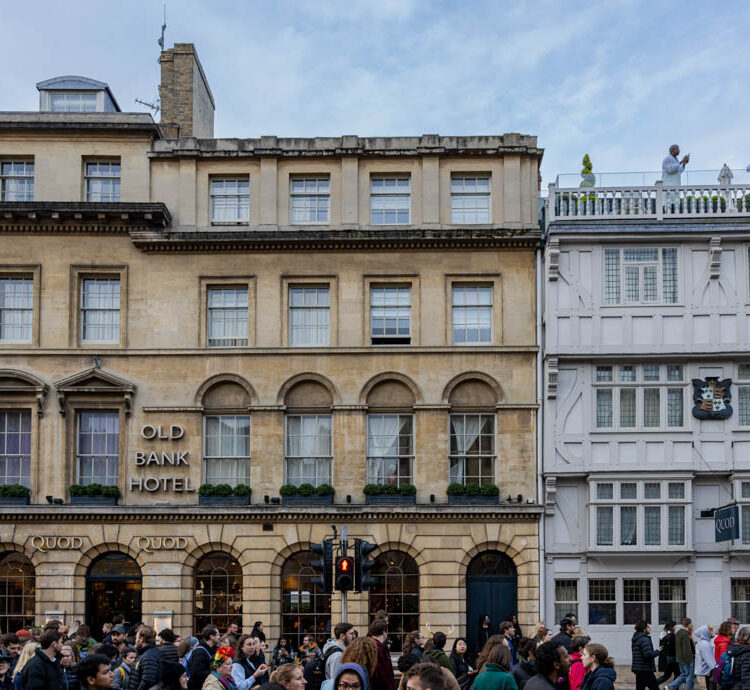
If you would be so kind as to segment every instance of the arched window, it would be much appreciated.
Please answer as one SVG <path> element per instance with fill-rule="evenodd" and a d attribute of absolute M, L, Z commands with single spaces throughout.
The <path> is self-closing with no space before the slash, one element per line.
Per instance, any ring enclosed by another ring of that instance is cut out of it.
<path fill-rule="evenodd" d="M 112 620 L 113 615 L 122 614 L 128 622 L 141 620 L 142 586 L 142 577 L 140 568 L 137 562 L 127 554 L 117 551 L 111 551 L 101 555 L 90 565 L 86 578 L 86 622 L 94 632 L 100 630 L 103 623 Z"/>
<path fill-rule="evenodd" d="M 376 558 L 374 567 L 371 572 L 376 581 L 370 590 L 369 605 L 371 617 L 379 610 L 387 611 L 389 618 L 389 636 L 392 641 L 391 650 L 395 652 L 401 651 L 406 634 L 419 629 L 419 571 L 415 560 L 406 553 L 394 549 L 382 553 Z"/>
<path fill-rule="evenodd" d="M 203 557 L 195 568 L 195 598 L 193 630 L 200 632 L 204 626 L 210 624 L 224 632 L 232 622 L 241 625 L 242 611 L 242 574 L 240 565 L 231 555 L 221 552 L 212 552 Z"/>
<path fill-rule="evenodd" d="M 486 551 L 477 555 L 470 563 L 467 572 L 467 576 L 499 575 L 516 576 L 517 572 L 516 567 L 512 559 L 504 553 L 497 551 Z"/>
<path fill-rule="evenodd" d="M 20 630 L 34 625 L 35 619 L 35 572 L 34 567 L 27 557 L 22 554 L 14 552 L 10 552 L 2 555 L 0 559 L 0 629 L 6 632 Z"/>
<path fill-rule="evenodd" d="M 319 557 L 311 551 L 301 551 L 289 557 L 284 564 L 282 571 L 282 633 L 291 643 L 293 650 L 302 645 L 302 639 L 305 634 L 311 634 L 321 647 L 331 635 L 331 596 L 323 592 L 310 581 L 316 574 L 310 564 Z"/>

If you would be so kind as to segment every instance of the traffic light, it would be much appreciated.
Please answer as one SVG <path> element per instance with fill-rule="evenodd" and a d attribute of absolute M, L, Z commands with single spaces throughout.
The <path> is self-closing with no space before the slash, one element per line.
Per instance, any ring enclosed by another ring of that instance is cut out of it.
<path fill-rule="evenodd" d="M 341 591 L 349 591 L 353 589 L 354 581 L 354 562 L 352 558 L 347 556 L 343 556 L 336 559 L 335 578 L 335 589 Z"/>
<path fill-rule="evenodd" d="M 370 572 L 375 564 L 375 561 L 368 559 L 369 554 L 377 548 L 377 545 L 361 539 L 355 539 L 355 583 L 354 587 L 355 591 L 362 592 L 369 591 L 370 587 L 377 581 L 370 576 Z"/>
<path fill-rule="evenodd" d="M 317 576 L 311 579 L 311 583 L 321 589 L 324 593 L 328 594 L 332 593 L 333 545 L 332 539 L 325 539 L 323 542 L 310 544 L 310 549 L 315 553 L 321 556 L 321 560 L 312 561 L 310 564 Z"/>

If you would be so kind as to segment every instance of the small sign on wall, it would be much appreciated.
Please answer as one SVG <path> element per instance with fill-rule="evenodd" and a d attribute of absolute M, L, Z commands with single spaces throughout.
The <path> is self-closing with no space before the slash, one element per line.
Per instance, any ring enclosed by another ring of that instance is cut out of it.
<path fill-rule="evenodd" d="M 740 538 L 739 511 L 739 506 L 735 505 L 732 505 L 717 509 L 714 513 L 715 527 L 715 542 L 720 542 L 732 540 Z"/>

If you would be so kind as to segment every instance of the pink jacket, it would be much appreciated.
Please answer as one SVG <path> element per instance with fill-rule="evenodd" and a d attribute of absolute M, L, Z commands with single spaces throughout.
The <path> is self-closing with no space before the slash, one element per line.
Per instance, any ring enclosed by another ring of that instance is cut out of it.
<path fill-rule="evenodd" d="M 570 655 L 571 661 L 568 676 L 570 690 L 580 690 L 582 684 L 585 676 L 585 670 L 581 660 L 582 654 L 579 652 L 575 652 Z"/>

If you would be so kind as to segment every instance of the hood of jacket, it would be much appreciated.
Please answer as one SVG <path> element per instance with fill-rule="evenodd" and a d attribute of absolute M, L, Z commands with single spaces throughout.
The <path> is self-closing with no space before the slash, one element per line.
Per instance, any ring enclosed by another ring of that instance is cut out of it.
<path fill-rule="evenodd" d="M 616 672 L 614 668 L 600 666 L 590 674 L 591 679 L 600 677 L 603 678 L 607 678 L 614 683 L 616 679 Z"/>
<path fill-rule="evenodd" d="M 345 648 L 343 644 L 339 641 L 335 639 L 331 638 L 323 645 L 323 652 L 324 654 L 335 647 L 339 648 L 343 652 Z"/>
<path fill-rule="evenodd" d="M 750 653 L 750 646 L 733 643 L 730 647 L 728 651 L 731 656 L 738 657 L 742 655 Z"/>
<path fill-rule="evenodd" d="M 362 685 L 362 690 L 370 690 L 368 675 L 360 665 L 352 663 L 341 664 L 337 670 L 333 680 L 333 688 L 337 688 L 339 679 L 343 673 L 347 672 L 347 671 L 356 673 L 359 677 Z"/>
<path fill-rule="evenodd" d="M 702 640 L 710 642 L 712 638 L 707 625 L 705 625 L 700 627 L 694 632 L 696 639 Z"/>
<path fill-rule="evenodd" d="M 645 632 L 641 631 L 636 631 L 631 639 L 631 643 L 635 643 L 639 641 L 640 639 L 644 637 L 648 637 Z"/>

